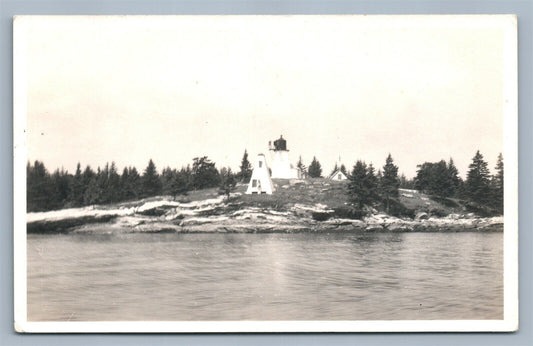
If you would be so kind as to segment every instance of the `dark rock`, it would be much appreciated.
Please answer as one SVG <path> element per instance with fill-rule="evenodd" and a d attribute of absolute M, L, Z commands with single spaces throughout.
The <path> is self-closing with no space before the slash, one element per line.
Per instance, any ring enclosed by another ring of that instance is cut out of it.
<path fill-rule="evenodd" d="M 27 222 L 27 233 L 51 233 L 49 232 L 63 233 L 70 232 L 74 228 L 78 226 L 94 223 L 102 223 L 109 222 L 115 219 L 117 215 L 104 215 L 100 216 L 87 216 L 72 218 L 68 218 L 57 220 L 46 220 L 31 222 Z"/>

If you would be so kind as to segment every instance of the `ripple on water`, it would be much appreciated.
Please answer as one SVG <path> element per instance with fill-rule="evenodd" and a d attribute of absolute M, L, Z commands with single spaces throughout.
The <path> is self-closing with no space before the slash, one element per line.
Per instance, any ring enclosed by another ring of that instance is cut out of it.
<path fill-rule="evenodd" d="M 32 234 L 28 236 L 28 320 L 84 321 L 107 320 L 322 320 L 425 319 L 503 319 L 503 233 L 398 233 L 350 234 L 342 233 L 320 234 L 168 234 L 70 235 L 50 235 Z"/>

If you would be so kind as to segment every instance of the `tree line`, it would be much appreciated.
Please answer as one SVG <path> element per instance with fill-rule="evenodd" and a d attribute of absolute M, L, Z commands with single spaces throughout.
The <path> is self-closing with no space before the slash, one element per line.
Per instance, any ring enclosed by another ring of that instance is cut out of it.
<path fill-rule="evenodd" d="M 228 196 L 235 188 L 237 181 L 248 183 L 252 174 L 252 169 L 246 149 L 242 158 L 239 172 L 234 173 L 230 168 L 217 169 L 215 164 L 206 156 L 194 158 L 192 164 L 178 169 L 164 168 L 159 175 L 152 159 L 141 174 L 133 167 L 125 167 L 120 175 L 114 162 L 93 170 L 89 165 L 82 169 L 79 162 L 73 175 L 60 168 L 50 174 L 41 161 L 27 164 L 27 211 L 42 211 L 98 204 L 113 203 L 161 195 L 170 195 L 174 197 L 187 194 L 190 190 L 219 187 L 219 192 Z M 332 173 L 340 170 L 349 178 L 348 195 L 352 205 L 359 209 L 381 203 L 388 212 L 398 206 L 397 198 L 399 188 L 416 189 L 429 195 L 444 198 L 458 198 L 503 212 L 503 156 L 499 154 L 494 176 L 490 174 L 487 163 L 478 150 L 469 167 L 466 180 L 461 179 L 453 161 L 425 162 L 417 166 L 417 173 L 414 179 L 408 179 L 403 175 L 398 175 L 398 169 L 389 153 L 383 168 L 376 170 L 372 165 L 358 159 L 349 173 L 344 165 L 335 165 Z M 307 168 L 300 157 L 296 166 L 302 175 L 316 178 L 322 176 L 322 167 L 315 156 Z"/>
<path fill-rule="evenodd" d="M 417 174 L 413 180 L 408 180 L 402 175 L 398 176 L 398 169 L 389 153 L 382 170 L 376 171 L 372 164 L 367 164 L 362 160 L 357 161 L 349 175 L 348 194 L 353 205 L 361 211 L 363 207 L 382 203 L 387 211 L 390 212 L 391 207 L 399 207 L 396 199 L 399 194 L 399 188 L 408 188 L 415 189 L 432 196 L 440 198 L 455 198 L 467 201 L 471 208 L 489 208 L 499 213 L 503 213 L 504 181 L 504 172 L 503 155 L 499 154 L 495 170 L 495 174 L 491 175 L 488 166 L 481 153 L 477 151 L 470 164 L 466 180 L 461 180 L 452 158 L 447 162 L 443 160 L 436 162 L 426 162 L 417 166 Z"/>
<path fill-rule="evenodd" d="M 193 190 L 216 187 L 220 187 L 220 193 L 228 195 L 235 187 L 236 181 L 247 175 L 251 168 L 244 163 L 245 172 L 234 174 L 230 168 L 222 167 L 219 171 L 214 164 L 207 156 L 194 158 L 192 164 L 180 169 L 164 168 L 159 175 L 154 162 L 150 159 L 143 173 L 139 173 L 135 167 L 125 167 L 120 175 L 114 162 L 108 163 L 102 168 L 98 167 L 96 171 L 87 165 L 83 170 L 79 162 L 73 175 L 62 169 L 58 169 L 50 174 L 44 164 L 39 161 L 27 164 L 27 208 L 28 212 L 37 211 L 43 211 L 84 206 L 96 204 L 104 204 L 132 200 L 160 195 L 170 195 L 175 198 L 179 195 L 184 195 Z"/>

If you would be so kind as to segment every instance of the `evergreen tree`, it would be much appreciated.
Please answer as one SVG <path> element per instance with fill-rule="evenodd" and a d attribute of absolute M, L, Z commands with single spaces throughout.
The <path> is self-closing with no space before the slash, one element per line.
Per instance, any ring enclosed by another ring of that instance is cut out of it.
<path fill-rule="evenodd" d="M 354 166 L 351 173 L 350 177 L 350 181 L 348 185 L 349 197 L 350 201 L 355 205 L 356 205 L 360 211 L 368 200 L 365 185 L 365 181 L 367 170 L 366 164 L 362 161 L 358 160 Z"/>
<path fill-rule="evenodd" d="M 386 203 L 386 209 L 388 213 L 390 209 L 390 199 L 398 196 L 399 183 L 398 174 L 398 167 L 394 165 L 393 160 L 390 153 L 386 159 L 386 162 L 383 168 L 383 175 L 381 181 L 381 193 L 382 193 Z"/>
<path fill-rule="evenodd" d="M 482 154 L 478 150 L 472 160 L 472 162 L 469 166 L 469 170 L 467 175 L 467 179 L 465 185 L 466 194 L 471 201 L 481 204 L 489 204 L 491 196 L 490 181 L 490 174 L 487 162 L 483 158 Z"/>
<path fill-rule="evenodd" d="M 372 164 L 368 164 L 367 171 L 364 183 L 367 192 L 368 198 L 368 203 L 371 203 L 370 204 L 379 199 L 379 182 L 378 178 L 375 173 L 375 170 Z"/>
<path fill-rule="evenodd" d="M 48 200 L 52 191 L 50 176 L 43 163 L 39 161 L 35 161 L 33 166 L 28 162 L 27 169 L 27 212 L 49 210 Z"/>
<path fill-rule="evenodd" d="M 236 186 L 236 181 L 232 172 L 231 168 L 223 169 L 225 168 L 222 168 L 220 174 L 220 192 L 225 195 L 226 195 L 226 199 L 229 199 L 230 195 L 231 192 L 235 190 Z"/>
<path fill-rule="evenodd" d="M 378 169 L 376 176 L 380 186 L 381 186 L 381 179 L 382 181 L 383 175 L 381 169 Z"/>
<path fill-rule="evenodd" d="M 448 177 L 448 181 L 451 186 L 450 188 L 450 192 L 447 196 L 457 196 L 459 191 L 459 188 L 461 184 L 461 179 L 459 176 L 458 170 L 456 167 L 452 158 L 450 158 L 447 167 Z"/>
<path fill-rule="evenodd" d="M 97 177 L 100 170 L 98 167 L 98 172 L 94 172 L 88 164 L 85 169 L 83 173 L 82 179 L 84 188 L 83 201 L 83 205 L 90 205 L 98 203 L 99 197 L 98 198 Z"/>
<path fill-rule="evenodd" d="M 110 201 L 110 196 L 108 191 L 109 175 L 109 163 L 106 163 L 106 164 L 103 170 L 99 170 L 97 174 L 97 183 L 98 195 L 99 197 L 96 203 L 103 204 L 109 203 Z"/>
<path fill-rule="evenodd" d="M 175 178 L 176 172 L 169 167 L 167 167 L 162 170 L 161 177 L 162 189 L 162 193 L 165 195 L 172 195 L 172 189 Z"/>
<path fill-rule="evenodd" d="M 359 210 L 363 209 L 364 205 L 371 205 L 378 199 L 378 179 L 375 173 L 375 171 L 372 165 L 367 166 L 363 161 L 358 160 L 353 168 L 349 178 L 348 191 L 348 195 L 350 200 Z"/>
<path fill-rule="evenodd" d="M 120 179 L 121 192 L 122 200 L 129 200 L 136 199 L 140 197 L 142 193 L 142 185 L 141 178 L 138 172 L 134 166 L 129 168 L 124 168 L 122 175 Z"/>
<path fill-rule="evenodd" d="M 85 188 L 84 184 L 83 177 L 81 170 L 81 166 L 79 162 L 78 163 L 76 169 L 75 175 L 73 176 L 72 183 L 70 187 L 69 196 L 68 200 L 70 205 L 74 207 L 79 207 L 83 205 L 83 196 Z"/>
<path fill-rule="evenodd" d="M 171 194 L 175 200 L 177 195 L 185 195 L 188 193 L 191 184 L 190 169 L 183 168 L 179 171 L 177 171 L 172 182 L 171 189 Z"/>
<path fill-rule="evenodd" d="M 443 160 L 433 164 L 432 175 L 433 191 L 432 193 L 439 196 L 447 197 L 453 194 L 453 187 L 451 182 L 449 173 L 446 162 Z"/>
<path fill-rule="evenodd" d="M 96 174 L 89 165 L 87 165 L 82 175 L 82 184 L 84 188 L 84 190 L 86 190 L 88 186 L 90 181 L 96 176 Z"/>
<path fill-rule="evenodd" d="M 458 175 L 458 171 L 453 162 L 453 159 L 450 158 L 448 165 L 444 160 L 434 163 L 425 162 L 423 165 L 418 165 L 417 175 L 415 179 L 415 188 L 428 194 L 443 197 L 449 197 L 457 195 L 461 180 Z"/>
<path fill-rule="evenodd" d="M 119 183 L 120 189 L 120 198 L 122 201 L 127 200 L 131 197 L 128 196 L 127 189 L 128 185 L 129 171 L 128 167 L 124 167 L 124 168 L 120 177 L 120 185 Z"/>
<path fill-rule="evenodd" d="M 68 173 L 62 168 L 61 170 L 57 169 L 51 177 L 52 187 L 52 192 L 48 199 L 48 204 L 47 209 L 58 209 L 62 208 L 67 204 L 70 188 L 70 177 Z"/>
<path fill-rule="evenodd" d="M 317 157 L 313 157 L 313 159 L 308 169 L 308 173 L 311 178 L 317 178 L 321 177 L 322 171 L 322 169 L 320 164 L 316 158 Z"/>
<path fill-rule="evenodd" d="M 500 153 L 498 156 L 497 163 L 495 169 L 496 174 L 492 178 L 493 199 L 495 208 L 503 214 L 504 189 L 504 168 L 503 155 Z"/>
<path fill-rule="evenodd" d="M 301 178 L 305 178 L 305 177 L 307 174 L 307 168 L 304 164 L 302 160 L 301 154 L 299 157 L 299 161 L 297 163 L 297 168 L 299 172 Z"/>
<path fill-rule="evenodd" d="M 158 196 L 161 192 L 162 186 L 161 181 L 156 169 L 157 168 L 151 158 L 143 174 L 142 179 L 142 195 L 145 197 Z"/>
<path fill-rule="evenodd" d="M 213 187 L 218 186 L 220 181 L 219 177 L 219 173 L 215 167 L 215 163 L 210 161 L 206 156 L 202 157 L 198 157 L 193 159 L 192 175 L 193 185 L 194 189 L 201 189 Z"/>
<path fill-rule="evenodd" d="M 415 178 L 415 188 L 418 190 L 428 194 L 433 194 L 433 177 L 432 179 L 433 171 L 433 163 L 426 162 L 420 165 L 417 165 L 417 174 Z"/>
<path fill-rule="evenodd" d="M 239 174 L 241 182 L 247 182 L 250 180 L 252 173 L 252 167 L 249 161 L 248 160 L 248 154 L 246 148 L 241 161 L 240 172 Z"/>
<path fill-rule="evenodd" d="M 109 168 L 107 180 L 106 197 L 107 201 L 112 203 L 117 202 L 121 200 L 120 181 L 120 177 L 117 171 L 116 165 L 114 161 Z"/>
<path fill-rule="evenodd" d="M 99 166 L 95 174 L 91 178 L 88 184 L 84 194 L 84 205 L 91 205 L 95 204 L 100 203 L 101 199 L 101 194 L 102 192 L 99 186 L 98 182 L 102 173 Z M 84 174 L 85 176 L 85 171 Z"/>

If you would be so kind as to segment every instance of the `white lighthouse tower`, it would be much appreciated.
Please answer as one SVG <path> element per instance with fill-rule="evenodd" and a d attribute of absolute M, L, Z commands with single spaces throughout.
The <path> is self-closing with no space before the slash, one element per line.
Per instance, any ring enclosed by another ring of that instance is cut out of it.
<path fill-rule="evenodd" d="M 276 179 L 298 179 L 298 174 L 297 169 L 293 168 L 290 162 L 289 157 L 289 150 L 287 150 L 287 143 L 285 139 L 281 135 L 279 139 L 275 140 L 273 147 L 271 142 L 269 142 L 269 150 L 271 154 L 272 160 L 272 171 L 271 178 Z"/>

